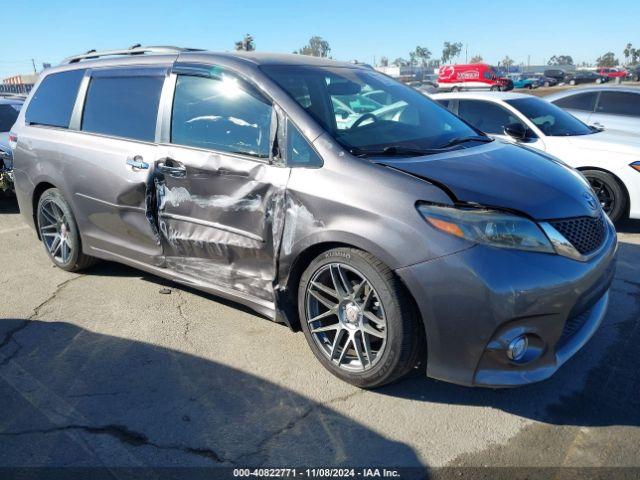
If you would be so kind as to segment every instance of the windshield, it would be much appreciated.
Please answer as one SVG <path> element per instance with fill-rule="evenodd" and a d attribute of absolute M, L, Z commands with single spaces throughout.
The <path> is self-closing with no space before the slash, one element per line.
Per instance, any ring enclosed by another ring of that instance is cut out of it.
<path fill-rule="evenodd" d="M 262 66 L 263 71 L 277 83 L 319 123 L 330 134 L 349 151 L 381 151 L 405 153 L 407 149 L 420 150 L 443 148 L 451 145 L 452 140 L 467 137 L 478 137 L 478 133 L 447 110 L 418 92 L 375 71 L 343 67 L 281 66 Z M 468 144 L 456 143 L 462 148 Z"/>
<path fill-rule="evenodd" d="M 513 106 L 523 114 L 530 120 L 547 136 L 566 136 L 587 135 L 595 132 L 582 122 L 558 107 L 541 99 L 532 97 L 533 98 L 523 98 L 511 100 L 507 100 L 507 103 Z"/>
<path fill-rule="evenodd" d="M 20 105 L 14 104 L 0 104 L 0 132 L 9 132 L 17 119 L 20 109 Z"/>

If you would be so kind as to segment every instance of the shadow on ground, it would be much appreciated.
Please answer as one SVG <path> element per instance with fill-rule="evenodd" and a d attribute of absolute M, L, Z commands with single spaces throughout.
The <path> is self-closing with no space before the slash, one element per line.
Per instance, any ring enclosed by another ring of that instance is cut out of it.
<path fill-rule="evenodd" d="M 392 441 L 320 404 L 266 380 L 203 358 L 141 342 L 99 334 L 66 323 L 5 319 L 0 323 L 0 466 L 130 466 L 138 464 L 156 466 L 275 465 L 279 466 L 312 465 L 323 466 L 389 464 L 401 466 L 421 466 L 414 451 L 406 445 Z M 337 403 L 361 392 L 357 391 L 343 398 L 332 400 Z"/>
<path fill-rule="evenodd" d="M 14 194 L 9 192 L 4 192 L 0 191 L 0 213 L 7 214 L 15 214 L 19 213 L 19 210 L 16 198 Z"/>

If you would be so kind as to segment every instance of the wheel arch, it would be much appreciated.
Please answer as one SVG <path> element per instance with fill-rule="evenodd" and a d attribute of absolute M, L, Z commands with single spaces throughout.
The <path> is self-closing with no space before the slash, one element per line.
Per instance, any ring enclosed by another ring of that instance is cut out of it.
<path fill-rule="evenodd" d="M 313 259 L 325 252 L 335 248 L 354 248 L 370 254 L 377 258 L 394 271 L 394 268 L 388 263 L 390 259 L 388 255 L 381 255 L 372 250 L 381 251 L 376 248 L 371 249 L 365 246 L 366 241 L 361 242 L 350 239 L 343 239 L 338 241 L 320 241 L 306 247 L 295 256 L 286 272 L 286 278 L 282 278 L 282 282 L 276 294 L 276 300 L 277 310 L 284 314 L 284 321 L 292 331 L 300 331 L 301 327 L 297 304 L 297 297 L 300 278 Z M 410 288 L 405 284 L 403 279 L 396 274 L 397 279 L 405 290 L 407 296 L 412 302 L 416 315 L 421 316 L 421 312 Z M 422 330 L 422 335 L 426 337 L 422 318 L 417 322 Z"/>
<path fill-rule="evenodd" d="M 590 166 L 582 166 L 577 168 L 580 172 L 591 170 L 599 171 L 606 174 L 611 175 L 621 188 L 625 196 L 626 206 L 623 215 L 628 216 L 629 214 L 631 204 L 630 194 L 624 182 L 616 174 L 609 170 L 600 167 Z"/>
<path fill-rule="evenodd" d="M 41 239 L 40 232 L 38 227 L 37 214 L 37 209 L 39 201 L 43 193 L 48 190 L 52 188 L 57 188 L 55 185 L 47 181 L 42 181 L 36 185 L 33 191 L 31 204 L 33 221 L 36 228 L 36 233 L 40 241 Z"/>

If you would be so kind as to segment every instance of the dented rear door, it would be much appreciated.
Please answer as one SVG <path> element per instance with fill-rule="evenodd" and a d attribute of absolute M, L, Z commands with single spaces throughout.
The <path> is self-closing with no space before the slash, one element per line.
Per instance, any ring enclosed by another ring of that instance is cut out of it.
<path fill-rule="evenodd" d="M 156 164 L 154 182 L 157 206 L 157 224 L 167 267 L 202 282 L 269 301 L 273 301 L 273 282 L 275 277 L 277 252 L 282 226 L 282 205 L 289 169 L 274 164 L 271 159 L 271 134 L 274 118 L 271 103 L 249 85 L 230 73 L 214 68 L 212 72 L 198 75 L 174 73 L 171 80 L 174 86 L 173 105 L 166 117 L 168 126 L 164 155 Z"/>

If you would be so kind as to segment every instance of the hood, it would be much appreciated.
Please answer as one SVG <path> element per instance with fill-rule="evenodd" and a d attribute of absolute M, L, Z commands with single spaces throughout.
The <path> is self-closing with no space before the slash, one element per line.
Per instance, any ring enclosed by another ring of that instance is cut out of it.
<path fill-rule="evenodd" d="M 375 159 L 376 163 L 392 167 L 441 186 L 448 190 L 454 201 L 467 202 L 519 211 L 539 220 L 593 215 L 595 211 L 586 200 L 593 198 L 588 185 L 580 174 L 551 157 L 531 149 L 499 141 L 434 155 L 399 159 Z"/>
<path fill-rule="evenodd" d="M 640 136 L 631 134 L 620 131 L 610 130 L 604 130 L 604 131 L 588 135 L 581 135 L 568 137 L 571 144 L 578 148 L 583 148 L 591 150 L 597 150 L 611 153 L 612 152 L 623 154 L 636 155 L 640 160 Z"/>

